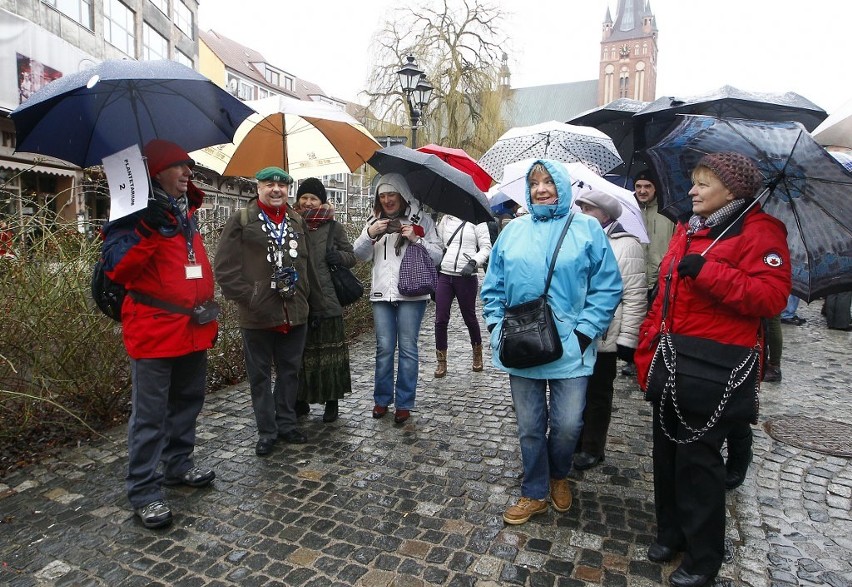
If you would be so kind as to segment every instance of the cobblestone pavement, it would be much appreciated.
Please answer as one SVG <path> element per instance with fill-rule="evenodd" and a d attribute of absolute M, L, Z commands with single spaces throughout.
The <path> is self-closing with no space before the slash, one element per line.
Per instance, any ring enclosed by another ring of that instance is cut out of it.
<path fill-rule="evenodd" d="M 255 428 L 245 383 L 210 395 L 200 419 L 196 461 L 215 467 L 218 477 L 211 488 L 167 490 L 176 518 L 170 529 L 146 531 L 132 515 L 122 487 L 127 455 L 124 427 L 106 432 L 106 440 L 63 452 L 59 457 L 0 478 L 0 584 L 18 587 L 34 585 L 302 585 L 417 586 L 576 585 L 639 586 L 663 584 L 677 562 L 662 566 L 645 560 L 645 550 L 655 536 L 648 408 L 631 381 L 619 376 L 606 462 L 594 469 L 571 476 L 575 502 L 568 514 L 546 513 L 521 526 L 504 526 L 500 513 L 519 496 L 519 449 L 505 375 L 488 366 L 483 373 L 472 373 L 465 328 L 456 311 L 452 319 L 449 377 L 435 381 L 431 307 L 421 337 L 421 376 L 416 410 L 405 426 L 370 418 L 374 342 L 369 334 L 352 346 L 354 393 L 342 403 L 339 421 L 323 425 L 318 406 L 301 424 L 311 441 L 304 446 L 280 445 L 265 460 L 254 456 Z M 843 586 L 852 583 L 851 460 L 779 443 L 760 426 L 755 427 L 755 459 L 745 484 L 728 495 L 730 536 L 734 560 L 724 565 L 716 584 L 761 586 L 820 585 Z M 761 424 L 782 415 L 852 423 L 849 395 L 852 378 L 852 333 L 828 331 L 815 303 L 799 311 L 809 321 L 803 327 L 784 326 L 783 383 L 763 385 Z"/>

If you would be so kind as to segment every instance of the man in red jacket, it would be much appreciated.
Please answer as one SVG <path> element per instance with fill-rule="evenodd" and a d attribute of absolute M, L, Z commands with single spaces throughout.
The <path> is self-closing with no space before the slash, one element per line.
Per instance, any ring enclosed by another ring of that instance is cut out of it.
<path fill-rule="evenodd" d="M 203 194 L 191 181 L 193 161 L 183 149 L 174 143 L 157 139 L 148 143 L 144 149 L 152 182 L 152 195 L 145 210 L 104 226 L 104 262 L 106 274 L 114 281 L 124 285 L 128 292 L 122 307 L 123 338 L 131 363 L 132 389 L 132 411 L 128 427 L 129 464 L 126 485 L 129 501 L 145 527 L 156 528 L 171 524 L 172 515 L 163 493 L 162 485 L 207 486 L 216 477 L 213 470 L 195 466 L 193 461 L 196 421 L 203 405 L 206 382 L 207 351 L 215 342 L 217 329 L 213 274 L 193 213 L 202 204 Z M 162 472 L 156 470 L 162 461 Z"/>

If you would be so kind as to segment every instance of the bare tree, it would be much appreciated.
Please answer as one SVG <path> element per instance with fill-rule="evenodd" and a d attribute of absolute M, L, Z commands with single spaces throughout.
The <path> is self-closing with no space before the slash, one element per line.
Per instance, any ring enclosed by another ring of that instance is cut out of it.
<path fill-rule="evenodd" d="M 439 0 L 425 6 L 399 8 L 394 11 L 374 38 L 373 70 L 369 84 L 370 109 L 384 125 L 378 124 L 377 130 L 386 134 L 408 134 L 409 114 L 405 96 L 400 87 L 396 72 L 409 54 L 414 56 L 434 87 L 432 98 L 421 119 L 423 143 L 429 141 L 450 147 L 463 148 L 475 157 L 487 150 L 506 128 L 502 115 L 504 94 L 498 84 L 501 60 L 506 40 L 501 28 L 505 13 L 482 0 Z"/>

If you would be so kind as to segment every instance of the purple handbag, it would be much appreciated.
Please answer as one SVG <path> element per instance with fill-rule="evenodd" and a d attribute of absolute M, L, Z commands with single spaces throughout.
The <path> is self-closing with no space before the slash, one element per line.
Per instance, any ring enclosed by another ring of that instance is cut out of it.
<path fill-rule="evenodd" d="M 409 243 L 406 248 L 400 266 L 398 285 L 399 294 L 411 297 L 417 296 L 430 295 L 435 292 L 437 281 L 437 273 L 436 268 L 427 250 L 422 244 Z"/>

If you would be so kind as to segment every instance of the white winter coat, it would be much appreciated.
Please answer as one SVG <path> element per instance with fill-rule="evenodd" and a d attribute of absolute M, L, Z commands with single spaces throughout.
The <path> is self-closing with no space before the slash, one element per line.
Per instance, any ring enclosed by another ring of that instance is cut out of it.
<path fill-rule="evenodd" d="M 403 296 L 398 289 L 400 267 L 408 242 L 404 243 L 398 256 L 394 247 L 398 239 L 407 240 L 398 233 L 385 234 L 374 241 L 367 233 L 367 228 L 376 222 L 377 218 L 371 214 L 362 231 L 353 244 L 354 253 L 360 261 L 373 261 L 370 302 L 418 301 L 431 299 L 429 295 L 417 296 Z M 421 211 L 418 201 L 410 193 L 400 193 L 408 206 L 399 218 L 403 224 L 417 224 L 423 227 L 426 235 L 418 242 L 424 246 L 437 267 L 441 260 L 442 248 L 437 236 L 435 224 L 429 215 Z"/>
<path fill-rule="evenodd" d="M 438 236 L 445 250 L 439 269 L 443 274 L 458 276 L 470 259 L 475 260 L 478 268 L 483 266 L 488 260 L 492 247 L 487 223 L 473 224 L 461 220 L 453 216 L 445 215 L 438 224 L 437 230 Z"/>
<path fill-rule="evenodd" d="M 605 334 L 598 343 L 598 352 L 616 352 L 619 345 L 635 349 L 638 343 L 639 328 L 646 314 L 647 306 L 647 291 L 645 254 L 642 246 L 637 238 L 624 230 L 618 222 L 613 222 L 605 230 L 616 259 L 623 283 L 623 288 L 621 301 L 616 308 L 612 321 Z"/>

